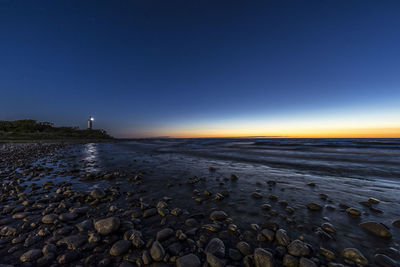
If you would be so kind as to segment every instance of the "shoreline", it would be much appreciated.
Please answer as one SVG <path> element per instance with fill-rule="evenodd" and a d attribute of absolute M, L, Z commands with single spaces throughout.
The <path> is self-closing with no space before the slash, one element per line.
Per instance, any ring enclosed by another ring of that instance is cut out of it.
<path fill-rule="evenodd" d="M 295 215 L 303 211 L 317 217 L 334 206 L 337 211 L 344 210 L 352 224 L 365 214 L 356 215 L 358 211 L 364 213 L 363 209 L 347 206 L 343 203 L 338 205 L 326 195 L 319 194 L 320 200 L 310 198 L 306 201 L 313 205 L 302 206 L 281 194 L 291 189 L 282 180 L 265 180 L 263 184 L 256 184 L 259 189 L 246 191 L 239 198 L 240 203 L 234 203 L 233 189 L 244 182 L 243 174 L 231 175 L 214 181 L 210 179 L 220 172 L 219 168 L 209 168 L 206 175 L 170 178 L 166 187 L 150 170 L 141 170 L 135 167 L 134 172 L 121 170 L 97 171 L 92 156 L 99 152 L 96 143 L 83 145 L 79 143 L 51 148 L 52 144 L 37 144 L 44 150 L 30 160 L 24 158 L 25 151 L 21 151 L 18 158 L 9 157 L 12 161 L 5 160 L 0 176 L 3 183 L 1 191 L 0 244 L 0 254 L 8 264 L 19 264 L 23 262 L 44 266 L 54 264 L 113 265 L 130 264 L 164 266 L 198 266 L 206 261 L 211 266 L 267 266 L 273 262 L 278 266 L 284 263 L 288 266 L 339 266 L 350 261 L 363 265 L 386 261 L 385 257 L 366 254 L 352 247 L 336 250 L 324 245 L 321 250 L 316 244 L 329 244 L 343 233 L 328 221 L 321 220 L 321 228 L 307 230 L 307 225 L 301 230 L 299 222 L 292 228 L 293 222 L 300 219 Z M 253 225 L 239 221 L 240 214 L 233 214 L 232 205 L 240 207 L 244 201 L 250 205 L 254 204 L 259 207 L 255 210 Z M 78 158 L 83 148 L 86 152 L 86 170 L 77 167 L 72 158 Z M 396 248 L 389 249 L 390 244 L 374 253 L 394 257 L 400 254 Z M 364 204 L 379 210 L 381 200 L 366 198 Z M 318 231 L 318 235 L 327 240 L 318 243 L 311 237 L 314 230 Z M 304 182 L 303 186 L 312 191 L 320 185 Z M 385 237 L 377 237 L 383 241 L 392 239 Z M 287 223 L 277 223 L 278 218 Z M 303 231 L 306 235 L 297 235 Z"/>

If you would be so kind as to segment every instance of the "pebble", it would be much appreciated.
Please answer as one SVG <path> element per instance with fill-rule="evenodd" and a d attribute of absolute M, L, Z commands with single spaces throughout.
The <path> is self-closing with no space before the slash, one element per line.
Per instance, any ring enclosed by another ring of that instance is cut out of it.
<path fill-rule="evenodd" d="M 115 256 L 119 256 L 126 253 L 128 251 L 132 244 L 130 241 L 126 240 L 120 240 L 113 244 L 113 245 L 110 250 L 110 255 Z"/>
<path fill-rule="evenodd" d="M 179 267 L 200 267 L 201 265 L 200 259 L 195 255 L 195 254 L 191 253 L 184 256 L 178 258 L 176 262 L 176 266 Z"/>
<path fill-rule="evenodd" d="M 316 203 L 309 203 L 308 205 L 307 203 L 307 208 L 310 210 L 314 211 L 318 211 L 322 209 L 322 206 Z"/>
<path fill-rule="evenodd" d="M 156 240 L 161 242 L 166 240 L 170 238 L 174 233 L 174 230 L 170 228 L 165 228 L 157 232 L 156 236 Z"/>
<path fill-rule="evenodd" d="M 280 229 L 276 231 L 276 240 L 278 244 L 285 247 L 289 245 L 290 239 L 287 234 L 287 233 L 284 229 Z"/>
<path fill-rule="evenodd" d="M 220 239 L 218 238 L 214 238 L 210 240 L 205 249 L 205 252 L 208 252 L 218 257 L 219 257 L 223 258 L 225 255 L 225 245 L 223 241 Z"/>
<path fill-rule="evenodd" d="M 351 208 L 347 208 L 346 211 L 348 215 L 355 216 L 361 216 L 361 211 L 358 210 L 358 209 L 350 207 Z"/>
<path fill-rule="evenodd" d="M 22 263 L 23 262 L 32 262 L 36 260 L 42 256 L 42 251 L 39 249 L 33 249 L 31 250 L 30 250 L 21 255 L 20 259 Z"/>
<path fill-rule="evenodd" d="M 103 235 L 107 235 L 112 233 L 118 230 L 120 226 L 120 221 L 118 217 L 112 217 L 100 220 L 99 220 L 94 223 L 94 226 L 97 232 Z"/>
<path fill-rule="evenodd" d="M 163 258 L 165 254 L 165 251 L 162 245 L 157 241 L 154 241 L 152 245 L 150 250 L 150 254 L 153 259 L 153 260 L 158 261 L 162 261 Z"/>
<path fill-rule="evenodd" d="M 228 216 L 224 211 L 215 211 L 210 214 L 210 219 L 214 221 L 218 221 L 223 220 L 229 217 Z"/>
<path fill-rule="evenodd" d="M 307 256 L 310 252 L 310 250 L 307 245 L 303 242 L 297 239 L 297 240 L 292 241 L 288 246 L 288 253 L 294 256 Z"/>
<path fill-rule="evenodd" d="M 375 222 L 373 221 L 370 221 L 366 222 L 360 223 L 360 226 L 365 230 L 377 236 L 384 238 L 391 238 L 392 236 L 391 232 L 389 230 L 384 224 Z"/>
<path fill-rule="evenodd" d="M 274 265 L 273 255 L 268 251 L 262 248 L 256 248 L 253 255 L 255 267 L 273 267 Z"/>
<path fill-rule="evenodd" d="M 358 249 L 354 248 L 345 248 L 342 253 L 342 255 L 346 260 L 356 264 L 365 265 L 369 264 L 368 263 L 367 259 L 364 256 Z"/>

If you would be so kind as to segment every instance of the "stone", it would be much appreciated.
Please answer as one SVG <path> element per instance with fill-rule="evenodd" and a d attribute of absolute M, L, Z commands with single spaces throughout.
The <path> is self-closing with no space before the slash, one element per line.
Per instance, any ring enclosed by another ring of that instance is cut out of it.
<path fill-rule="evenodd" d="M 130 241 L 126 240 L 120 240 L 113 244 L 113 245 L 110 250 L 110 255 L 113 256 L 119 256 L 128 252 L 128 251 L 132 244 Z"/>
<path fill-rule="evenodd" d="M 267 229 L 263 229 L 261 232 L 261 233 L 268 241 L 272 242 L 274 240 L 275 234 L 272 230 Z"/>
<path fill-rule="evenodd" d="M 327 232 L 331 233 L 335 233 L 336 231 L 336 230 L 332 224 L 328 223 L 323 223 L 321 226 L 322 229 Z"/>
<path fill-rule="evenodd" d="M 261 194 L 257 192 L 254 192 L 250 195 L 254 198 L 255 198 L 259 199 L 263 197 L 262 196 Z"/>
<path fill-rule="evenodd" d="M 335 255 L 334 252 L 331 251 L 327 249 L 320 247 L 319 251 L 321 255 L 322 255 L 326 258 L 330 260 L 334 260 L 335 259 Z"/>
<path fill-rule="evenodd" d="M 165 228 L 157 232 L 156 239 L 156 240 L 161 242 L 166 240 L 170 238 L 174 233 L 174 230 L 170 228 Z"/>
<path fill-rule="evenodd" d="M 374 257 L 374 261 L 378 266 L 387 267 L 397 267 L 399 266 L 396 261 L 387 256 L 383 254 L 375 254 Z"/>
<path fill-rule="evenodd" d="M 42 251 L 39 249 L 33 249 L 26 252 L 20 256 L 20 261 L 23 262 L 32 262 L 36 260 L 42 256 Z"/>
<path fill-rule="evenodd" d="M 358 209 L 350 207 L 351 208 L 347 208 L 346 211 L 348 214 L 348 215 L 355 216 L 361 216 L 361 213 Z"/>
<path fill-rule="evenodd" d="M 191 253 L 184 256 L 178 258 L 176 262 L 176 266 L 179 267 L 200 267 L 201 265 L 201 263 L 199 259 L 196 255 Z"/>
<path fill-rule="evenodd" d="M 398 220 L 393 221 L 392 225 L 396 227 L 400 228 L 400 219 Z"/>
<path fill-rule="evenodd" d="M 225 266 L 225 262 L 224 262 L 220 259 L 214 255 L 210 253 L 206 253 L 206 257 L 207 263 L 208 263 L 210 267 L 223 267 Z"/>
<path fill-rule="evenodd" d="M 273 256 L 271 253 L 264 249 L 260 248 L 256 248 L 253 255 L 254 259 L 254 263 L 256 267 L 273 267 L 274 265 Z"/>
<path fill-rule="evenodd" d="M 150 250 L 150 254 L 153 259 L 153 260 L 158 261 L 162 261 L 163 258 L 165 254 L 165 251 L 162 245 L 157 241 L 154 241 L 152 245 Z"/>
<path fill-rule="evenodd" d="M 66 222 L 75 220 L 78 216 L 78 214 L 74 213 L 70 213 L 69 211 L 68 213 L 64 213 L 60 214 L 58 218 L 60 219 L 58 220 L 64 221 Z"/>
<path fill-rule="evenodd" d="M 100 200 L 104 198 L 106 195 L 104 191 L 98 188 L 95 189 L 90 192 L 90 195 L 92 198 Z"/>
<path fill-rule="evenodd" d="M 240 252 L 242 254 L 245 256 L 252 254 L 252 251 L 250 245 L 246 242 L 242 241 L 237 243 L 236 247 Z"/>
<path fill-rule="evenodd" d="M 307 245 L 303 242 L 297 239 L 297 240 L 292 241 L 288 246 L 288 253 L 294 256 L 299 256 L 297 257 L 306 256 L 310 253 L 310 250 Z"/>
<path fill-rule="evenodd" d="M 240 261 L 242 259 L 242 255 L 238 250 L 234 249 L 229 249 L 228 252 L 229 258 L 233 260 L 234 261 Z"/>
<path fill-rule="evenodd" d="M 228 216 L 224 211 L 215 211 L 210 214 L 210 219 L 214 221 L 217 221 L 224 220 L 229 217 Z"/>
<path fill-rule="evenodd" d="M 368 263 L 367 259 L 364 256 L 360 251 L 355 248 L 345 248 L 342 253 L 342 255 L 346 260 L 356 264 L 363 265 L 367 265 Z"/>
<path fill-rule="evenodd" d="M 301 256 L 299 263 L 299 267 L 317 267 L 317 266 L 312 260 L 302 257 Z"/>
<path fill-rule="evenodd" d="M 148 218 L 156 215 L 157 213 L 157 209 L 155 208 L 151 208 L 146 210 L 145 210 L 143 214 L 143 218 Z"/>
<path fill-rule="evenodd" d="M 70 250 L 75 250 L 81 247 L 86 241 L 86 237 L 85 237 L 81 235 L 72 235 L 63 238 L 57 242 L 57 244 L 58 246 L 64 244 L 66 244 Z"/>
<path fill-rule="evenodd" d="M 219 257 L 223 258 L 225 255 L 225 245 L 223 241 L 220 239 L 218 238 L 214 238 L 210 240 L 205 249 L 205 252 L 208 252 L 218 257 Z"/>
<path fill-rule="evenodd" d="M 44 216 L 43 216 L 41 221 L 43 222 L 41 223 L 48 224 L 52 224 L 57 220 L 58 216 L 55 214 L 48 214 Z"/>
<path fill-rule="evenodd" d="M 53 244 L 49 244 L 45 245 L 42 249 L 42 253 L 45 254 L 52 253 L 56 253 L 57 251 L 57 247 Z"/>
<path fill-rule="evenodd" d="M 287 234 L 285 230 L 283 229 L 278 229 L 275 235 L 276 240 L 279 245 L 287 247 L 286 246 L 289 244 L 290 240 L 290 239 Z"/>
<path fill-rule="evenodd" d="M 369 222 L 364 222 L 359 225 L 365 230 L 377 236 L 384 238 L 391 238 L 392 236 L 391 232 L 389 230 L 384 224 L 375 222 L 373 221 L 367 221 Z"/>
<path fill-rule="evenodd" d="M 290 267 L 297 267 L 299 263 L 299 260 L 295 257 L 289 254 L 285 254 L 285 256 L 283 258 L 283 263 L 282 261 L 283 266 Z"/>
<path fill-rule="evenodd" d="M 312 211 L 320 211 L 322 208 L 322 206 L 316 203 L 309 203 L 308 205 L 307 203 L 307 208 Z"/>
<path fill-rule="evenodd" d="M 381 202 L 377 199 L 372 197 L 371 197 L 368 199 L 368 202 L 372 204 L 377 204 Z"/>
<path fill-rule="evenodd" d="M 103 235 L 107 235 L 112 233 L 118 230 L 120 225 L 120 221 L 118 217 L 110 217 L 108 218 L 96 221 L 94 224 L 94 226 L 97 232 Z"/>

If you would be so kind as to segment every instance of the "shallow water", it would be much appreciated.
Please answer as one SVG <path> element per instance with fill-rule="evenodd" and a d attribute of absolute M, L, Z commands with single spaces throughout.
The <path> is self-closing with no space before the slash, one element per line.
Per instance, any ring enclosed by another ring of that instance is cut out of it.
<path fill-rule="evenodd" d="M 173 205 L 192 210 L 191 212 L 205 213 L 215 207 L 227 212 L 237 225 L 248 230 L 250 223 L 264 223 L 266 214 L 261 208 L 262 203 L 268 203 L 280 214 L 296 222 L 288 224 L 285 219 L 278 216 L 270 218 L 288 231 L 292 239 L 301 235 L 309 242 L 339 252 L 346 247 L 357 247 L 370 259 L 376 248 L 392 246 L 398 247 L 400 229 L 393 227 L 391 223 L 396 219 L 400 219 L 400 139 L 144 139 L 134 141 L 110 143 L 94 143 L 72 146 L 61 152 L 63 156 L 60 161 L 48 162 L 42 160 L 48 167 L 61 168 L 77 168 L 84 172 L 119 171 L 129 173 L 144 171 L 142 188 L 147 192 L 136 191 L 136 195 L 151 202 L 165 196 L 173 198 Z M 389 226 L 394 238 L 387 240 L 375 237 L 361 229 L 357 224 L 371 219 Z M 227 189 L 231 195 L 222 201 L 207 200 L 200 204 L 192 200 L 194 188 L 202 193 L 206 188 L 214 194 Z M 315 229 L 328 220 L 338 229 L 332 241 L 321 240 L 314 233 Z M 93 187 L 107 185 L 107 181 L 83 183 L 72 177 L 68 177 L 78 189 L 89 190 Z M 320 212 L 310 212 L 305 206 L 310 201 L 321 205 L 332 204 L 337 208 L 333 211 L 324 209 Z M 295 210 L 293 215 L 286 214 L 283 207 L 275 201 L 268 200 L 270 193 L 278 196 L 280 200 L 286 200 Z M 348 216 L 344 209 L 339 208 L 339 202 L 363 211 L 362 217 L 356 218 Z M 369 197 L 377 198 L 381 203 L 373 205 L 384 213 L 376 213 L 361 205 L 359 201 L 367 201 Z M 121 191 L 135 191 L 135 186 L 121 177 Z M 187 184 L 187 179 L 194 176 L 203 177 L 207 179 L 191 185 Z M 235 173 L 240 179 L 236 182 L 229 181 L 224 182 L 223 178 L 230 176 Z M 253 199 L 250 194 L 257 190 L 263 195 L 263 199 Z M 274 187 L 266 184 L 270 180 L 274 180 L 278 183 Z M 320 197 L 321 193 L 328 195 L 328 199 L 323 201 Z M 311 182 L 316 183 L 315 187 L 307 186 Z M 210 171 L 208 167 L 214 167 L 217 171 Z"/>

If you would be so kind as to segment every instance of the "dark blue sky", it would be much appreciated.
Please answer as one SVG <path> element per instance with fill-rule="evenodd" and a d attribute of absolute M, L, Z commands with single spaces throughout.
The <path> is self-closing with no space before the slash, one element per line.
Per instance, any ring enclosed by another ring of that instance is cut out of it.
<path fill-rule="evenodd" d="M 94 115 L 97 127 L 104 128 L 116 136 L 145 136 L 166 135 L 177 136 L 181 133 L 196 133 L 207 135 L 223 131 L 229 133 L 245 127 L 247 133 L 273 132 L 280 127 L 287 129 L 301 123 L 315 124 L 320 121 L 333 120 L 335 125 L 351 116 L 354 122 L 365 116 L 377 117 L 377 127 L 394 126 L 390 118 L 381 126 L 379 116 L 400 118 L 400 1 L 321 1 L 150 1 L 0 1 L 0 119 L 30 118 L 54 122 L 58 125 L 78 125 L 85 128 L 87 116 Z M 260 124 L 265 124 L 265 130 L 260 129 Z"/>

